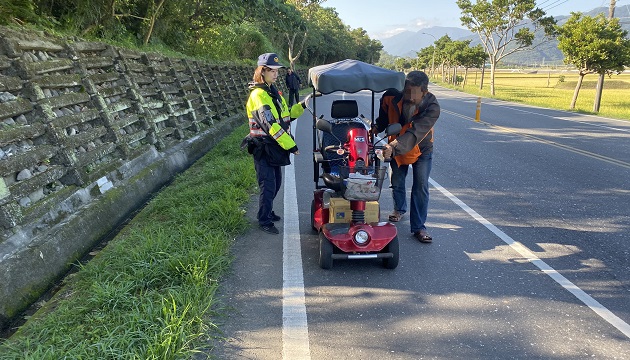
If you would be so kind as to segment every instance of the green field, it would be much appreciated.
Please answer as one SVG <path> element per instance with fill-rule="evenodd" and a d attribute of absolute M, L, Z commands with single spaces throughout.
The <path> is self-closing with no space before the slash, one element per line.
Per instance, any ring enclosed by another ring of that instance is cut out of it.
<path fill-rule="evenodd" d="M 479 90 L 481 71 L 470 71 L 468 76 L 467 85 L 448 86 L 441 82 L 441 76 L 436 76 L 434 80 L 437 84 L 457 89 L 468 93 L 486 97 L 550 108 L 565 110 L 569 110 L 575 87 L 579 76 L 574 72 L 567 72 L 539 71 L 535 73 L 524 73 L 500 71 L 496 73 L 495 78 L 496 96 L 490 96 L 490 74 L 487 70 L 484 79 L 484 90 Z M 600 113 L 592 112 L 595 95 L 595 91 L 598 75 L 592 74 L 585 76 L 574 111 L 582 113 L 593 114 L 607 117 L 630 120 L 630 74 L 626 73 L 605 78 L 603 95 L 600 106 Z"/>

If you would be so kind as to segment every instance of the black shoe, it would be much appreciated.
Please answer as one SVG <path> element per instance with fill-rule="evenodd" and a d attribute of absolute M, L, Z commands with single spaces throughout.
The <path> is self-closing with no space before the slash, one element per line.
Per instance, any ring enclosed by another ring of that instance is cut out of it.
<path fill-rule="evenodd" d="M 272 234 L 279 234 L 279 230 L 276 228 L 274 224 L 270 224 L 272 225 L 261 225 L 259 226 L 261 230 L 267 233 Z"/>
<path fill-rule="evenodd" d="M 277 215 L 273 212 L 272 211 L 271 217 L 271 221 L 273 222 L 277 222 L 281 220 L 281 217 Z M 258 217 L 257 220 L 260 220 Z"/>

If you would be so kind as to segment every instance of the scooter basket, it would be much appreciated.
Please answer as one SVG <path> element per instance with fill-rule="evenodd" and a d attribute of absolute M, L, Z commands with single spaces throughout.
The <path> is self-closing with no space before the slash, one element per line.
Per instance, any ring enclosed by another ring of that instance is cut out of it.
<path fill-rule="evenodd" d="M 342 183 L 342 194 L 345 199 L 351 201 L 375 201 L 379 199 L 383 183 L 387 170 L 385 167 L 378 168 L 372 167 L 356 167 L 340 166 L 340 175 L 343 180 Z"/>

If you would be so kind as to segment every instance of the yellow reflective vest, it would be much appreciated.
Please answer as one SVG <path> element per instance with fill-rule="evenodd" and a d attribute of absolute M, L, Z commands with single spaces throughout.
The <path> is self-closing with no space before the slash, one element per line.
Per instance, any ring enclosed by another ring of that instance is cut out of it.
<path fill-rule="evenodd" d="M 270 136 L 279 144 L 282 149 L 292 152 L 298 151 L 295 141 L 288 132 L 290 122 L 301 116 L 304 111 L 300 103 L 293 105 L 289 111 L 286 101 L 281 95 L 276 105 L 273 103 L 277 101 L 269 94 L 267 84 L 258 84 L 253 87 L 246 105 L 247 116 L 249 120 L 250 136 L 255 137 Z M 279 114 L 278 108 L 281 110 Z"/>

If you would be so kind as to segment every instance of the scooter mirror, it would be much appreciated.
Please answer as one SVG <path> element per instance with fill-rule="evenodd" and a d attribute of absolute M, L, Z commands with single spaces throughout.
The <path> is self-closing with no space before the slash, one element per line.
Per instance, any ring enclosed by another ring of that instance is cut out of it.
<path fill-rule="evenodd" d="M 386 131 L 386 133 L 388 136 L 398 134 L 402 129 L 402 125 L 398 123 L 394 123 L 387 126 Z"/>
<path fill-rule="evenodd" d="M 332 125 L 329 121 L 320 118 L 320 119 L 317 120 L 316 125 L 316 129 L 320 130 L 327 133 L 332 133 Z"/>

